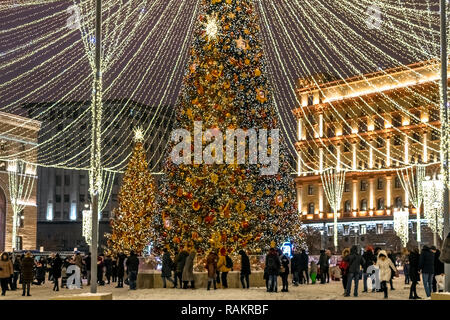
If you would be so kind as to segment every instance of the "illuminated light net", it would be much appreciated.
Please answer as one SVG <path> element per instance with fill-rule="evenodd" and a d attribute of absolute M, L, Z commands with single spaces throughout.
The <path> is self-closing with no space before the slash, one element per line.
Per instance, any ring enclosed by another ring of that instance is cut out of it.
<path fill-rule="evenodd" d="M 358 75 L 370 87 L 367 74 L 395 67 L 403 67 L 419 61 L 430 61 L 431 67 L 438 70 L 439 44 L 439 13 L 437 0 L 381 1 L 364 0 L 358 1 L 349 0 L 326 2 L 316 0 L 306 1 L 296 0 L 279 2 L 260 0 L 254 2 L 260 18 L 264 48 L 275 96 L 275 105 L 281 121 L 284 138 L 291 146 L 291 157 L 298 158 L 295 149 L 297 124 L 292 110 L 300 106 L 296 92 L 298 79 L 321 73 L 330 75 L 330 79 L 342 80 Z M 38 148 L 39 156 L 36 165 L 69 169 L 90 170 L 90 104 L 92 89 L 93 37 L 94 1 L 19 0 L 2 2 L 0 28 L 0 110 L 17 114 L 30 115 L 24 106 L 36 102 L 47 102 L 46 106 L 31 114 L 32 119 L 53 119 L 52 126 L 63 126 L 59 132 L 40 141 L 38 145 L 26 150 L 0 156 L 4 160 L 23 158 Z M 165 150 L 165 142 L 157 133 L 161 127 L 163 136 L 168 137 L 170 128 L 162 124 L 164 118 L 174 118 L 174 104 L 180 88 L 194 22 L 198 11 L 198 1 L 176 0 L 132 1 L 118 2 L 104 0 L 104 54 L 103 95 L 103 112 L 101 140 L 102 168 L 107 172 L 122 173 L 128 160 L 133 133 L 124 117 L 129 117 L 144 128 L 146 150 Z M 325 163 L 323 168 L 334 167 L 336 162 L 346 171 L 393 171 L 417 161 L 417 156 L 425 151 L 432 156 L 426 165 L 439 164 L 440 150 L 393 126 L 394 132 L 410 145 L 408 158 L 394 148 L 388 155 L 385 149 L 373 146 L 365 135 L 356 132 L 357 139 L 366 143 L 370 152 L 360 152 L 357 160 L 366 163 L 382 157 L 399 167 L 352 168 L 350 155 L 342 152 L 339 158 L 326 138 L 309 139 L 303 149 L 321 147 L 332 163 Z M 429 113 L 439 113 L 438 78 L 424 84 L 405 88 L 405 94 L 379 92 L 380 102 L 385 108 L 382 113 L 364 96 L 358 97 L 346 112 L 352 118 L 367 116 L 379 117 L 384 123 L 388 122 L 387 113 L 396 112 L 415 121 L 423 121 L 410 109 L 418 103 L 426 107 Z M 328 101 L 323 121 L 336 131 L 338 123 L 346 123 L 346 115 L 339 106 L 339 101 Z M 319 155 L 315 149 L 313 153 L 302 152 L 301 164 L 303 173 L 319 173 Z M 71 15 L 68 9 L 74 5 L 79 5 L 81 16 L 81 29 L 66 27 Z M 150 152 L 151 170 L 155 172 L 163 157 L 164 152 Z M 440 121 L 427 121 L 422 124 L 429 132 L 440 132 Z M 319 134 L 317 128 L 305 117 L 304 129 Z M 320 90 L 319 82 L 312 77 L 312 85 Z M 82 123 L 89 124 L 85 130 L 77 130 Z M 146 112 L 129 112 L 141 108 Z M 344 136 L 342 143 L 352 142 Z M 120 100 L 116 105 L 108 101 Z"/>
<path fill-rule="evenodd" d="M 417 218 L 417 240 L 420 244 L 421 240 L 421 226 L 420 209 L 424 199 L 423 181 L 424 181 L 426 172 L 426 168 L 421 165 L 417 165 L 403 168 L 397 171 L 398 176 L 402 187 L 416 210 Z M 409 220 L 409 214 L 408 217 Z"/>

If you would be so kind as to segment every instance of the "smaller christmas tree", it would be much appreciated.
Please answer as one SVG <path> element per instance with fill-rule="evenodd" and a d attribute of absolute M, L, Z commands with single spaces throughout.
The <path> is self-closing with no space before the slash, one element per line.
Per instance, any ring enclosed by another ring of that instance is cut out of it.
<path fill-rule="evenodd" d="M 134 251 L 139 254 L 143 252 L 145 246 L 149 244 L 154 233 L 152 229 L 152 215 L 156 212 L 155 189 L 154 180 L 148 168 L 148 164 L 145 151 L 143 145 L 143 130 L 139 128 L 135 130 L 135 144 L 133 152 L 124 175 L 119 195 L 119 207 L 113 210 L 114 217 L 111 221 L 112 233 L 107 235 L 109 250 L 115 253 Z"/>

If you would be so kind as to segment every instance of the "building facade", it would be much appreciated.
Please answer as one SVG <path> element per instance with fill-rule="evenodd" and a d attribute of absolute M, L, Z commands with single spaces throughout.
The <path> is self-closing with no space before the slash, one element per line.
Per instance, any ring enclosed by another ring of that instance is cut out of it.
<path fill-rule="evenodd" d="M 82 234 L 82 223 L 83 211 L 90 202 L 89 187 L 89 175 L 87 170 L 80 170 L 40 166 L 38 170 L 39 181 L 38 188 L 38 222 L 37 241 L 39 246 L 43 246 L 45 250 L 82 250 L 87 251 L 88 247 Z M 157 181 L 163 164 L 163 152 L 172 127 L 171 117 L 148 106 L 133 102 L 117 100 L 103 101 L 102 162 L 109 168 L 124 168 L 133 147 L 133 129 L 139 126 L 147 129 L 151 122 L 153 128 L 144 143 L 149 163 L 149 168 L 154 174 Z M 59 164 L 64 163 L 66 167 L 88 168 L 90 159 L 91 123 L 89 108 L 91 102 L 73 102 L 52 106 L 51 112 L 45 112 L 52 103 L 27 104 L 23 106 L 31 117 L 41 119 L 43 124 L 39 138 L 40 142 L 53 141 L 51 147 L 43 146 L 39 149 L 39 158 L 42 163 L 50 162 Z M 122 174 L 113 173 L 106 176 L 106 198 L 102 206 L 99 222 L 99 247 L 106 246 L 105 233 L 110 232 L 110 221 L 114 208 L 118 206 L 118 196 L 120 189 Z M 65 151 L 52 154 L 52 149 Z"/>
<path fill-rule="evenodd" d="M 301 106 L 293 110 L 298 122 L 296 150 L 298 154 L 296 181 L 299 213 L 309 236 L 310 249 L 315 252 L 321 248 L 334 248 L 333 237 L 333 213 L 327 200 L 320 173 L 327 168 L 346 169 L 346 173 L 342 199 L 338 213 L 339 250 L 355 243 L 363 246 L 368 244 L 380 246 L 387 249 L 399 250 L 402 244 L 393 230 L 393 210 L 408 210 L 410 215 L 409 239 L 413 241 L 417 238 L 415 221 L 418 214 L 404 190 L 396 169 L 418 163 L 427 164 L 426 174 L 430 176 L 440 173 L 440 151 L 439 71 L 440 65 L 432 60 L 343 80 L 328 82 L 321 75 L 299 80 L 297 94 Z M 432 235 L 426 224 L 422 222 L 422 243 L 432 243 Z"/>
<path fill-rule="evenodd" d="M 36 203 L 37 183 L 36 168 L 33 164 L 37 162 L 37 152 L 36 147 L 38 134 L 41 125 L 39 121 L 35 121 L 28 118 L 3 112 L 0 112 L 0 252 L 6 251 L 11 252 L 14 248 L 17 250 L 35 250 L 37 247 L 36 243 L 37 225 L 37 212 Z M 10 185 L 10 181 L 16 181 L 17 187 L 29 188 L 26 194 L 21 192 L 22 198 L 17 198 L 17 203 L 21 203 L 21 209 L 16 216 L 17 220 L 16 236 L 13 240 L 13 226 L 14 214 L 11 201 L 12 201 Z M 23 172 L 16 172 L 18 167 L 16 162 L 10 162 L 17 159 L 24 160 L 26 164 L 23 165 Z M 29 178 L 21 180 L 25 173 Z M 13 171 L 18 175 L 13 175 Z"/>

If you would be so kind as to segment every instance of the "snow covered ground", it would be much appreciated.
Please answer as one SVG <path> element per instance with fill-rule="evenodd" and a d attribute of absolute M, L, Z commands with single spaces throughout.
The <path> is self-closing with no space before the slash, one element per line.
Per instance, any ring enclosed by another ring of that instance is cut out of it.
<path fill-rule="evenodd" d="M 100 286 L 98 292 L 112 292 L 114 300 L 226 300 L 331 300 L 345 300 L 350 299 L 383 300 L 383 293 L 363 293 L 362 281 L 359 282 L 359 297 L 354 299 L 352 290 L 352 297 L 344 297 L 342 283 L 334 281 L 327 284 L 301 285 L 297 287 L 289 286 L 289 293 L 282 293 L 280 286 L 277 293 L 267 293 L 265 288 L 250 288 L 249 290 L 239 289 L 220 289 L 208 291 L 204 288 L 199 288 L 195 290 L 189 289 L 145 289 L 133 291 L 128 290 L 128 285 L 121 289 L 114 288 L 115 284 Z M 8 291 L 5 297 L 0 297 L 0 300 L 47 300 L 57 296 L 79 294 L 89 292 L 89 287 L 85 286 L 80 290 L 62 289 L 58 292 L 52 291 L 52 284 L 47 282 L 43 285 L 39 286 L 32 286 L 31 291 L 32 297 L 22 297 L 21 287 L 18 291 Z M 409 286 L 404 286 L 404 277 L 394 278 L 394 291 L 389 291 L 389 299 L 394 300 L 408 299 L 409 295 Z M 420 284 L 417 289 L 418 295 L 425 299 L 425 293 L 422 285 Z"/>

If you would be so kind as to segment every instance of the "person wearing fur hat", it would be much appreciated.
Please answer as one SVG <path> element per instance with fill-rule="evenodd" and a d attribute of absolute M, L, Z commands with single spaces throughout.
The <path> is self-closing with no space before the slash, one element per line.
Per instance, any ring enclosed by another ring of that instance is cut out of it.
<path fill-rule="evenodd" d="M 384 293 L 384 298 L 388 298 L 388 295 L 387 282 L 389 282 L 391 278 L 391 269 L 395 271 L 396 272 L 398 272 L 395 266 L 392 262 L 388 257 L 388 255 L 385 250 L 380 250 L 377 257 L 377 261 L 375 265 L 379 267 L 380 273 L 381 289 Z"/>
<path fill-rule="evenodd" d="M 1 256 L 0 263 L 0 280 L 2 292 L 1 296 L 5 296 L 7 289 L 8 291 L 8 286 L 9 280 L 12 274 L 13 274 L 13 270 L 11 262 L 9 258 L 8 253 L 4 252 L 3 252 Z"/>
<path fill-rule="evenodd" d="M 222 288 L 226 289 L 228 287 L 227 276 L 229 271 L 230 273 L 231 269 L 232 268 L 227 267 L 227 257 L 228 255 L 226 250 L 223 246 L 220 250 L 220 254 L 217 266 L 218 270 L 221 272 L 221 276 Z"/>

